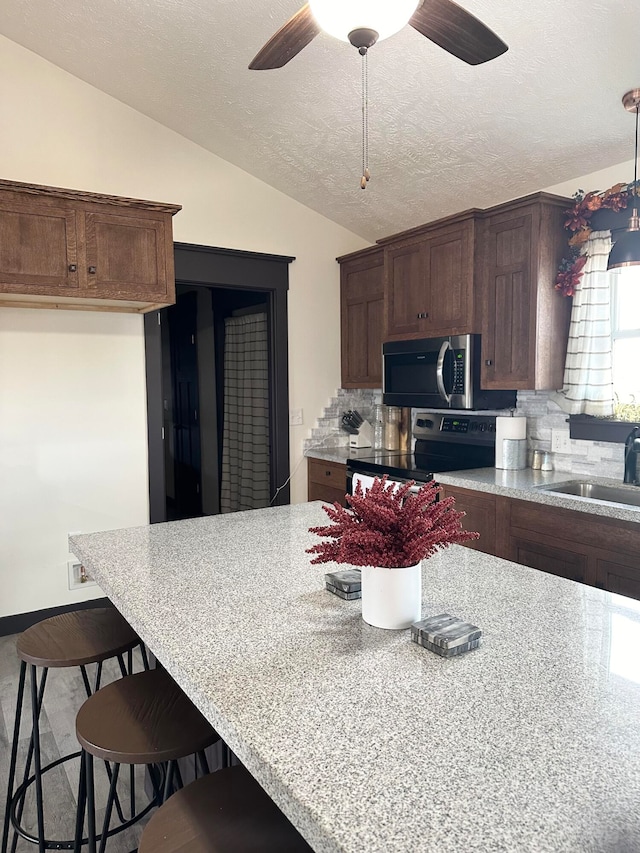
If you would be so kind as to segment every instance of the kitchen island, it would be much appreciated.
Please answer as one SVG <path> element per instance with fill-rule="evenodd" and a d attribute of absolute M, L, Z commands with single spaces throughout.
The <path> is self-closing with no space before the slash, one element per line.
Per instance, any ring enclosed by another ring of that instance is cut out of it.
<path fill-rule="evenodd" d="M 447 612 L 471 621 L 483 630 L 483 646 L 458 658 L 443 659 L 411 642 L 409 631 L 383 631 L 362 623 L 359 601 L 343 601 L 324 590 L 323 575 L 336 565 L 311 566 L 305 549 L 318 540 L 307 529 L 326 520 L 320 502 L 71 537 L 70 548 L 200 710 L 318 853 L 426 853 L 516 851 L 591 853 L 640 850 L 640 606 L 637 602 L 454 545 L 423 564 L 423 616 Z"/>

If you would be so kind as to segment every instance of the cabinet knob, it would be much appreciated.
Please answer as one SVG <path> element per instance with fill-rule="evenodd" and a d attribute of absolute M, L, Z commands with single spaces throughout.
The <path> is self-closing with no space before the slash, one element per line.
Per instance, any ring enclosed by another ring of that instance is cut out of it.
<path fill-rule="evenodd" d="M 68 267 L 69 272 L 76 272 L 77 270 L 77 265 L 75 264 L 70 264 Z"/>
<path fill-rule="evenodd" d="M 485 361 L 485 365 L 487 366 L 491 366 L 493 362 L 492 361 L 491 359 L 486 359 Z"/>
<path fill-rule="evenodd" d="M 428 318 L 429 315 L 428 312 L 419 312 L 417 315 L 417 319 L 424 319 Z"/>
<path fill-rule="evenodd" d="M 91 274 L 96 274 L 96 266 L 89 266 L 88 269 L 88 273 Z"/>
<path fill-rule="evenodd" d="M 325 472 L 325 476 L 329 477 L 330 475 L 331 477 L 331 472 L 330 470 L 326 470 Z"/>

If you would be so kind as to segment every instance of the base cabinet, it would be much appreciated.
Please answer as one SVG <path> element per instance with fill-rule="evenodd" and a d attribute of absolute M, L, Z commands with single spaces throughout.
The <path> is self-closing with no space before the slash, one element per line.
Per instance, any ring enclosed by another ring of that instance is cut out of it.
<path fill-rule="evenodd" d="M 443 488 L 442 497 L 453 497 L 455 501 L 455 509 L 465 513 L 465 517 L 462 522 L 462 526 L 465 530 L 479 533 L 481 538 L 462 543 L 467 547 L 490 554 L 496 554 L 496 499 L 493 495 L 455 487 L 447 486 Z"/>
<path fill-rule="evenodd" d="M 572 580 L 584 583 L 589 583 L 588 574 L 588 555 L 572 550 L 562 543 L 547 540 L 541 542 L 525 534 L 510 535 L 510 547 L 513 561 L 542 571 Z"/>
<path fill-rule="evenodd" d="M 497 511 L 501 519 L 496 554 L 524 565 L 640 600 L 640 524 L 524 501 L 497 497 Z"/>
<path fill-rule="evenodd" d="M 309 458 L 308 463 L 308 501 L 320 500 L 329 503 L 337 502 L 346 506 L 346 465 Z"/>

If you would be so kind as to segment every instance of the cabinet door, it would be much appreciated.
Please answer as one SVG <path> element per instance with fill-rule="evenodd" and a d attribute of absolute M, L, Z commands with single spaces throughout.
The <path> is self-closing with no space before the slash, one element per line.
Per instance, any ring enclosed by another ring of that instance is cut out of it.
<path fill-rule="evenodd" d="M 3 293 L 73 296 L 77 293 L 79 281 L 77 269 L 78 260 L 77 251 L 76 212 L 62 204 L 56 205 L 32 197 L 16 200 L 13 195 L 0 193 L 0 288 Z"/>
<path fill-rule="evenodd" d="M 525 532 L 512 533 L 510 537 L 508 559 L 533 568 L 583 583 L 589 583 L 589 564 L 588 555 L 577 543 L 567 542 L 557 542 L 547 537 L 539 538 Z"/>
<path fill-rule="evenodd" d="M 474 226 L 471 220 L 454 229 L 447 229 L 442 233 L 436 233 L 427 241 L 425 249 L 428 253 L 428 270 L 427 277 L 429 293 L 428 306 L 428 316 L 422 320 L 422 327 L 426 336 L 442 336 L 452 334 L 464 334 L 479 331 L 473 325 Z"/>
<path fill-rule="evenodd" d="M 490 218 L 485 232 L 484 299 L 482 338 L 482 364 L 481 383 L 483 388 L 510 389 L 527 389 L 535 387 L 534 371 L 536 316 L 533 288 L 533 259 L 532 254 L 533 210 Z"/>
<path fill-rule="evenodd" d="M 428 260 L 428 250 L 424 241 L 393 248 L 387 248 L 385 253 L 386 297 L 386 339 L 420 337 L 423 333 L 423 319 L 427 318 L 429 307 L 429 297 L 426 279 L 426 267 Z"/>
<path fill-rule="evenodd" d="M 381 249 L 376 255 L 368 255 L 360 260 L 348 261 L 341 264 L 341 342 L 342 388 L 380 388 L 382 384 L 382 348 L 384 301 L 384 257 Z"/>
<path fill-rule="evenodd" d="M 142 301 L 172 301 L 174 286 L 170 216 L 167 223 L 163 218 L 145 217 L 141 214 L 97 213 L 87 212 L 84 220 L 86 247 L 86 266 L 83 271 L 83 289 L 87 294 L 102 298 L 128 299 Z"/>
<path fill-rule="evenodd" d="M 447 224 L 425 231 L 418 240 L 396 246 L 389 244 L 386 249 L 386 339 L 392 339 L 441 336 L 452 334 L 463 334 L 479 330 L 474 327 L 473 304 L 474 252 L 475 225 L 473 219 L 454 224 Z"/>
<path fill-rule="evenodd" d="M 640 600 L 640 566 L 636 558 L 626 558 L 622 555 L 613 554 L 606 556 L 599 556 L 595 557 L 596 567 L 596 585 L 608 591 Z"/>
<path fill-rule="evenodd" d="M 463 543 L 467 547 L 494 555 L 496 554 L 496 504 L 494 496 L 468 490 L 444 486 L 444 496 L 453 496 L 455 500 L 455 509 L 466 514 L 461 526 L 468 531 L 477 532 L 481 535 L 479 539 Z"/>

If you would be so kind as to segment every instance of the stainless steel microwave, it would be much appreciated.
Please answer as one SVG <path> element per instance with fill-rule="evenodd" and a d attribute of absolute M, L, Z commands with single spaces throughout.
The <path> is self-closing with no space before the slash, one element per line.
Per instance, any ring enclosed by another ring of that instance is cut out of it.
<path fill-rule="evenodd" d="M 461 335 L 436 338 L 389 342 L 383 344 L 383 400 L 384 404 L 407 407 L 444 408 L 478 410 L 512 408 L 516 403 L 516 391 L 485 390 L 480 387 L 481 344 L 480 335 Z"/>

